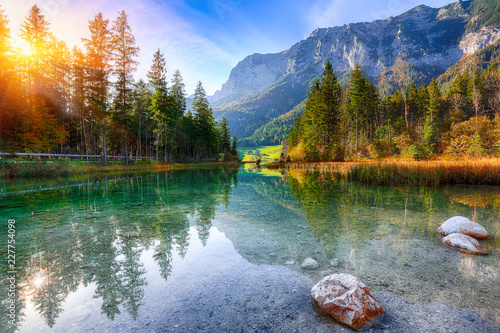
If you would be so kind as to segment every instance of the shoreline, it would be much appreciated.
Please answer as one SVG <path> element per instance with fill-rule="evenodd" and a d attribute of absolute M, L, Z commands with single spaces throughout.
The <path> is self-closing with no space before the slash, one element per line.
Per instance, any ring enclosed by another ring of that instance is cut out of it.
<path fill-rule="evenodd" d="M 162 172 L 175 170 L 197 168 L 230 167 L 238 167 L 246 162 L 205 162 L 183 163 L 152 163 L 124 165 L 120 164 L 110 164 L 106 166 L 99 165 L 94 162 L 63 160 L 11 160 L 2 165 L 0 161 L 0 179 L 12 179 L 49 178 L 80 176 L 118 173 L 137 172 Z"/>
<path fill-rule="evenodd" d="M 271 169 L 298 170 L 302 171 L 336 173 L 341 177 L 350 180 L 373 185 L 386 185 L 431 186 L 435 187 L 446 185 L 500 185 L 500 158 L 484 158 L 482 159 L 442 160 L 417 161 L 413 160 L 371 160 L 355 162 L 275 162 L 266 166 Z"/>

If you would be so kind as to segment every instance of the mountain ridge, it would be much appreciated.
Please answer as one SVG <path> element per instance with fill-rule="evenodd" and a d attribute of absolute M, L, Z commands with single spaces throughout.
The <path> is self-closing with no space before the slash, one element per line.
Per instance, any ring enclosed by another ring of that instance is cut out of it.
<path fill-rule="evenodd" d="M 257 131 L 270 122 L 293 109 L 306 98 L 312 81 L 320 75 L 327 60 L 330 60 L 339 79 L 343 81 L 358 62 L 368 77 L 376 82 L 380 78 L 380 74 L 391 70 L 398 58 L 404 54 L 413 65 L 417 74 L 416 83 L 428 83 L 430 79 L 439 77 L 465 56 L 471 55 L 500 40 L 500 18 L 496 13 L 500 6 L 500 1 L 473 0 L 468 2 L 459 1 L 439 8 L 433 8 L 423 5 L 418 6 L 398 16 L 376 21 L 347 24 L 342 26 L 316 29 L 305 39 L 296 43 L 284 51 L 272 54 L 255 54 L 248 56 L 234 67 L 227 81 L 214 95 L 211 101 L 216 118 L 226 117 L 229 122 L 231 130 L 243 143 Z"/>

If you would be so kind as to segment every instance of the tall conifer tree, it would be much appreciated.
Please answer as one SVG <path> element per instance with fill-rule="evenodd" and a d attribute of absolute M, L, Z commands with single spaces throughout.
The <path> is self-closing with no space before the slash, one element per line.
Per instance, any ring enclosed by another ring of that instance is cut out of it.
<path fill-rule="evenodd" d="M 107 131 L 106 124 L 108 115 L 109 89 L 110 84 L 109 77 L 111 69 L 111 56 L 112 44 L 111 33 L 108 27 L 109 23 L 109 19 L 104 19 L 102 13 L 98 13 L 90 23 L 89 21 L 90 39 L 82 39 L 84 43 L 86 51 L 87 68 L 88 72 L 87 81 L 88 84 L 87 89 L 91 104 L 91 113 L 101 122 L 101 128 L 103 155 L 103 164 L 107 165 Z"/>
<path fill-rule="evenodd" d="M 163 55 L 158 48 L 153 57 L 153 62 L 148 73 L 149 82 L 154 90 L 151 97 L 151 104 L 150 108 L 153 113 L 153 116 L 157 123 L 156 136 L 156 158 L 158 161 L 159 155 L 159 150 L 162 133 L 164 138 L 164 160 L 167 161 L 167 143 L 166 139 L 167 127 L 166 129 L 169 106 L 169 100 L 166 75 L 167 74 L 166 63 Z"/>
<path fill-rule="evenodd" d="M 202 82 L 198 82 L 195 92 L 192 106 L 195 113 L 194 117 L 194 121 L 196 128 L 196 134 L 197 138 L 196 145 L 196 154 L 198 158 L 210 159 L 214 158 L 218 149 L 218 137 L 216 132 L 212 109 L 209 105 L 206 95 L 205 89 L 203 87 Z"/>
<path fill-rule="evenodd" d="M 128 164 L 128 131 L 131 127 L 129 117 L 132 109 L 133 75 L 137 67 L 138 63 L 136 59 L 140 48 L 135 46 L 135 38 L 128 22 L 128 17 L 124 10 L 121 10 L 112 28 L 113 36 L 112 44 L 113 42 L 114 73 L 116 76 L 116 81 L 115 85 L 116 95 L 114 101 L 114 107 L 115 119 L 120 123 L 122 131 L 118 131 L 123 141 L 122 146 L 124 150 L 126 164 Z"/>

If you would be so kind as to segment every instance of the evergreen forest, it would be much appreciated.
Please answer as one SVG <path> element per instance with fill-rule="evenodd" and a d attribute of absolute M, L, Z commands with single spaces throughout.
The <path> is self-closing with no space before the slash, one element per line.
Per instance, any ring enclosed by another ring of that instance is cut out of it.
<path fill-rule="evenodd" d="M 75 46 L 71 48 L 64 42 L 56 38 L 50 30 L 50 24 L 38 6 L 34 5 L 27 14 L 21 26 L 21 45 L 14 46 L 8 23 L 8 16 L 0 8 L 0 152 L 52 153 L 88 155 L 100 155 L 105 165 L 109 156 L 123 156 L 127 164 L 134 159 L 145 157 L 162 162 L 228 160 L 237 158 L 237 138 L 232 138 L 226 120 L 216 123 L 202 83 L 197 84 L 191 110 L 186 110 L 186 94 L 182 76 L 178 69 L 168 80 L 166 60 L 159 48 L 153 55 L 147 79 L 133 80 L 138 66 L 137 56 L 140 50 L 137 45 L 125 11 L 121 10 L 115 20 L 111 21 L 99 13 L 89 22 L 89 38 L 82 39 L 83 50 Z"/>
<path fill-rule="evenodd" d="M 399 157 L 414 159 L 428 159 L 442 156 L 449 158 L 492 156 L 500 154 L 500 70 L 495 64 L 481 63 L 487 65 L 483 70 L 481 64 L 463 66 L 454 70 L 453 79 L 439 78 L 428 83 L 417 86 L 411 81 L 412 73 L 412 64 L 399 57 L 390 77 L 394 92 L 382 96 L 378 88 L 367 78 L 359 64 L 355 68 L 351 73 L 347 84 L 341 85 L 335 74 L 329 61 L 326 63 L 322 77 L 314 82 L 305 102 L 305 111 L 297 116 L 285 146 L 288 159 L 292 161 L 332 161 L 355 160 L 361 158 L 378 158 Z"/>

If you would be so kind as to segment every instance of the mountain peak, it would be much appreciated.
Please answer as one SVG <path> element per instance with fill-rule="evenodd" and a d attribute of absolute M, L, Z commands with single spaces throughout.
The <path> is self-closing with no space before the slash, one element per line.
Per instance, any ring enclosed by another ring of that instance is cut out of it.
<path fill-rule="evenodd" d="M 226 116 L 233 133 L 240 138 L 250 136 L 254 131 L 268 122 L 291 110 L 306 98 L 310 83 L 322 73 L 324 64 L 330 60 L 338 77 L 341 79 L 359 63 L 370 78 L 376 81 L 382 72 L 389 71 L 394 65 L 398 57 L 403 49 L 425 83 L 443 73 L 462 58 L 500 40 L 500 20 L 495 15 L 500 9 L 500 0 L 485 1 L 476 0 L 468 2 L 463 1 L 450 4 L 438 9 L 423 5 L 418 6 L 396 17 L 371 22 L 357 23 L 327 28 L 317 28 L 305 39 L 296 43 L 287 50 L 274 54 L 254 54 L 245 58 L 232 70 L 229 79 L 214 96 L 216 116 Z"/>

